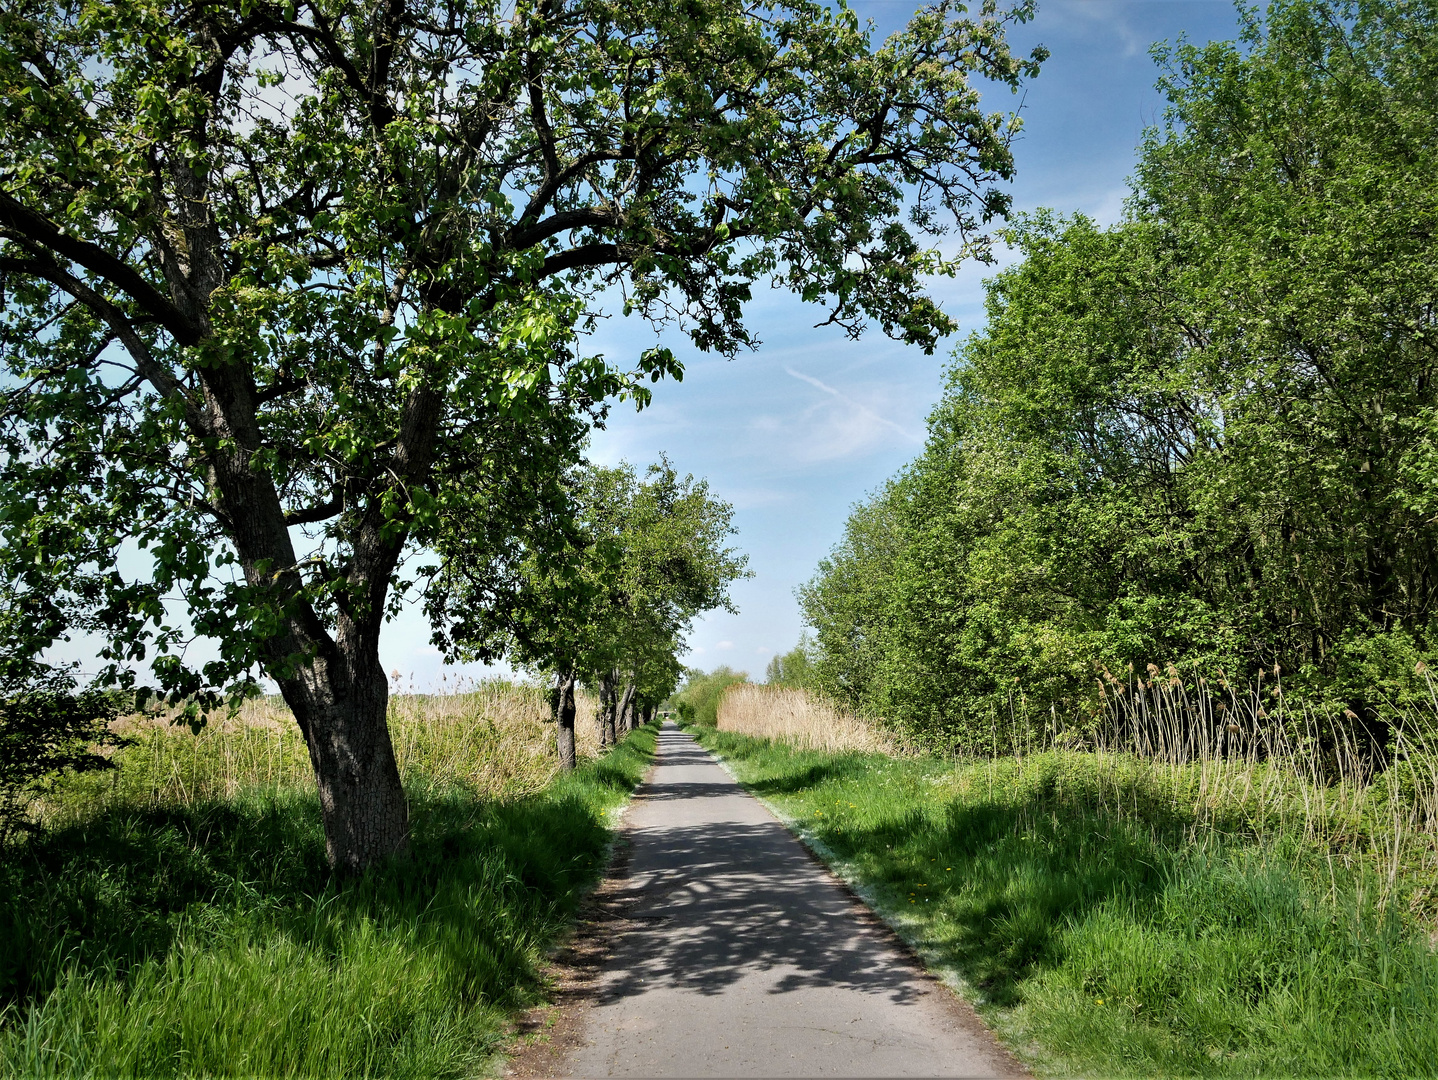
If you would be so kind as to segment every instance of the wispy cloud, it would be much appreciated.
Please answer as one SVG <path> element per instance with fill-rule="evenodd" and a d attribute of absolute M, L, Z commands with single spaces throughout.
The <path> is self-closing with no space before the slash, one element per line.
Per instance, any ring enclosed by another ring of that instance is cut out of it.
<path fill-rule="evenodd" d="M 815 423 L 807 455 L 812 461 L 846 456 L 867 449 L 880 440 L 882 431 L 892 431 L 911 444 L 921 445 L 924 436 L 884 416 L 830 384 L 786 365 L 783 370 L 793 378 L 813 387 L 827 395 L 843 408 L 819 415 L 823 410 L 814 407 L 806 411 L 804 419 Z"/>
<path fill-rule="evenodd" d="M 1120 46 L 1117 50 L 1111 48 L 1104 50 L 1128 58 L 1145 53 L 1153 41 L 1135 26 L 1129 17 L 1132 5 L 1111 0 L 1081 0 L 1083 2 L 1048 5 L 1045 22 L 1057 29 L 1061 27 L 1080 33 L 1085 29 L 1092 29 L 1100 35 L 1106 34 Z"/>

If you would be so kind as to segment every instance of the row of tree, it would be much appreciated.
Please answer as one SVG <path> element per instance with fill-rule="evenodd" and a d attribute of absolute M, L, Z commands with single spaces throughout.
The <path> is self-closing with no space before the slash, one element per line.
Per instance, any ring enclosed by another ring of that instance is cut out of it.
<path fill-rule="evenodd" d="M 213 703 L 262 672 L 277 683 L 310 748 L 331 861 L 347 871 L 408 851 L 408 810 L 387 727 L 388 682 L 379 658 L 380 630 L 411 584 L 426 590 L 440 639 L 457 654 L 492 648 L 483 618 L 472 643 L 444 621 L 474 604 L 513 609 L 503 583 L 564 606 L 583 573 L 528 558 L 592 550 L 575 537 L 572 478 L 588 432 L 614 400 L 648 401 L 648 382 L 682 374 L 672 350 L 658 343 L 622 366 L 583 351 L 584 332 L 619 310 L 727 355 L 754 343 L 742 320 L 754 281 L 767 281 L 821 307 L 821 320 L 856 334 L 869 322 L 928 351 L 954 326 L 926 293 L 926 281 L 987 250 L 983 227 L 1009 204 L 994 182 L 1012 176 L 1012 116 L 983 108 L 970 76 L 1017 90 L 1045 55 L 1014 56 L 1004 34 L 1034 6 L 983 0 L 971 18 L 953 0 L 939 0 L 882 44 L 843 6 L 796 0 L 19 0 L 0 6 L 0 341 L 6 373 L 0 415 L 0 630 L 4 655 L 33 659 L 73 628 L 101 637 L 102 681 L 124 687 L 146 668 L 166 696 Z M 649 672 L 648 654 L 637 646 L 607 670 Z M 192 633 L 219 642 L 214 660 L 190 663 Z M 555 649 L 582 673 L 587 644 Z M 505 637 L 523 652 L 528 630 Z"/>
<path fill-rule="evenodd" d="M 1094 711 L 1105 669 L 1123 675 L 1173 663 L 1188 676 L 1247 684 L 1263 671 L 1381 754 L 1392 706 L 1428 700 L 1420 666 L 1438 643 L 1438 5 L 1429 0 L 1278 0 L 1264 13 L 1245 11 L 1242 41 L 1156 49 L 1170 106 L 1166 123 L 1145 136 L 1125 219 L 1113 228 L 1045 213 L 1025 218 L 1007 234 L 1022 261 L 988 283 L 988 326 L 958 352 L 923 455 L 851 514 L 843 540 L 800 594 L 813 639 L 814 678 L 829 691 L 937 742 L 983 747 L 1020 698 L 1037 724 Z"/>
<path fill-rule="evenodd" d="M 581 680 L 599 690 L 601 743 L 606 745 L 650 716 L 679 683 L 684 638 L 696 614 L 720 607 L 734 611 L 727 588 L 745 573 L 746 558 L 724 544 L 732 531 L 732 507 L 710 495 L 706 482 L 679 476 L 665 458 L 640 477 L 630 465 L 611 468 L 588 466 L 573 473 L 574 514 L 557 533 L 532 535 L 512 562 L 498 565 L 474 550 L 474 533 L 448 536 L 442 548 L 443 568 L 429 598 L 436 624 L 444 628 L 450 650 L 467 658 L 490 660 L 505 658 L 551 678 L 561 766 L 574 768 L 575 686 Z"/>

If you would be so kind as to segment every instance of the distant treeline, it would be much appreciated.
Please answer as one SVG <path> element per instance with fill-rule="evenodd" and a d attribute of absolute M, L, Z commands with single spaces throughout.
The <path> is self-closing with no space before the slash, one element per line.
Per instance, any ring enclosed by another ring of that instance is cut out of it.
<path fill-rule="evenodd" d="M 1429 700 L 1422 662 L 1432 657 L 1438 580 L 1438 318 L 1438 4 L 1422 2 L 1280 3 L 1246 18 L 1240 42 L 1155 48 L 1170 106 L 1164 125 L 1145 134 L 1124 221 L 1112 228 L 1046 211 L 1018 220 L 1007 236 L 1023 259 L 988 283 L 988 327 L 958 349 L 922 455 L 852 513 L 843 538 L 800 595 L 813 634 L 805 678 L 856 706 L 938 742 L 981 746 L 1020 708 L 1035 724 L 1099 713 L 1100 678 L 1143 679 L 1150 664 L 1243 686 L 1264 677 L 1374 746 L 1386 743 L 1388 717 Z"/>

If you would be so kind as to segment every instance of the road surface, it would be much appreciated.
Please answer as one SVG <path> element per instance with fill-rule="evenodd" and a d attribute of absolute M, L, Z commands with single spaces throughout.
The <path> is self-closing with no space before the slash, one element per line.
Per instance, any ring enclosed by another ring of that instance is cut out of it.
<path fill-rule="evenodd" d="M 659 755 L 651 781 L 640 790 L 628 816 L 629 877 L 623 890 L 626 925 L 601 976 L 581 1028 L 583 1041 L 565 1059 L 566 1075 L 587 1077 L 1024 1076 L 969 1008 L 918 968 L 888 931 L 693 739 L 666 722 L 659 736 Z"/>

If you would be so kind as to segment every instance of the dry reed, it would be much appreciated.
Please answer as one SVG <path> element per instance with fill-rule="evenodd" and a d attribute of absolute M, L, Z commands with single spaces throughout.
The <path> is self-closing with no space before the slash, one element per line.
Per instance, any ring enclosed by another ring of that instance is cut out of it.
<path fill-rule="evenodd" d="M 156 711 L 120 718 L 113 727 L 132 742 L 116 754 L 117 770 L 69 777 L 31 807 L 32 818 L 52 826 L 80 820 L 110 805 L 186 805 L 233 798 L 242 793 L 311 789 L 315 781 L 306 746 L 291 713 L 277 695 L 245 701 L 235 713 L 215 715 L 197 734 L 180 722 L 175 711 Z M 457 683 L 442 693 L 418 693 L 401 682 L 390 699 L 389 728 L 401 772 L 407 781 L 462 786 L 485 798 L 516 797 L 539 790 L 551 780 L 558 766 L 547 694 L 541 688 L 496 681 Z M 597 701 L 583 692 L 577 699 L 576 750 L 581 759 L 597 757 L 600 749 L 594 716 Z"/>
<path fill-rule="evenodd" d="M 1100 714 L 1084 725 L 1068 728 L 1055 713 L 1040 736 L 1019 695 L 1009 716 L 1013 757 L 1036 751 L 1082 751 L 1093 763 L 1101 794 L 1114 810 L 1139 813 L 1139 803 L 1165 805 L 1186 815 L 1198 827 L 1240 828 L 1255 833 L 1300 835 L 1343 863 L 1362 861 L 1381 871 L 1385 899 L 1403 877 L 1417 884 L 1412 902 L 1431 919 L 1438 907 L 1438 747 L 1434 744 L 1435 717 L 1397 708 L 1388 709 L 1389 739 L 1384 749 L 1358 738 L 1352 713 L 1335 723 L 1310 705 L 1289 703 L 1277 669 L 1240 688 L 1222 676 L 1185 681 L 1174 667 L 1148 666 L 1147 677 L 1131 671 L 1122 679 L 1104 669 L 1099 687 Z M 1438 714 L 1438 694 L 1429 678 L 1430 708 Z"/>
<path fill-rule="evenodd" d="M 1330 724 L 1312 708 L 1288 705 L 1277 672 L 1242 689 L 1222 678 L 1185 682 L 1174 669 L 1149 668 L 1148 677 L 1102 675 L 1099 715 L 1078 726 L 1066 726 L 1056 714 L 1033 718 L 1019 693 L 1005 716 L 995 718 L 991 767 L 1029 759 L 1059 787 L 1073 786 L 1120 816 L 1145 819 L 1156 812 L 1190 822 L 1195 834 L 1212 829 L 1270 835 L 1296 835 L 1319 846 L 1335 864 L 1364 863 L 1378 870 L 1384 883 L 1382 903 L 1402 881 L 1414 911 L 1430 921 L 1438 917 L 1438 745 L 1433 745 L 1434 717 L 1392 712 L 1386 768 L 1376 767 L 1373 752 L 1354 740 L 1351 724 Z M 900 752 L 904 744 L 894 735 L 803 690 L 739 683 L 725 692 L 718 709 L 718 729 L 822 751 Z M 1438 714 L 1438 689 L 1431 686 L 1433 711 Z"/>
<path fill-rule="evenodd" d="M 900 750 L 897 741 L 882 729 L 806 690 L 739 682 L 725 690 L 718 707 L 717 729 L 755 737 L 784 741 L 803 748 L 831 752 L 857 751 L 893 754 Z"/>

